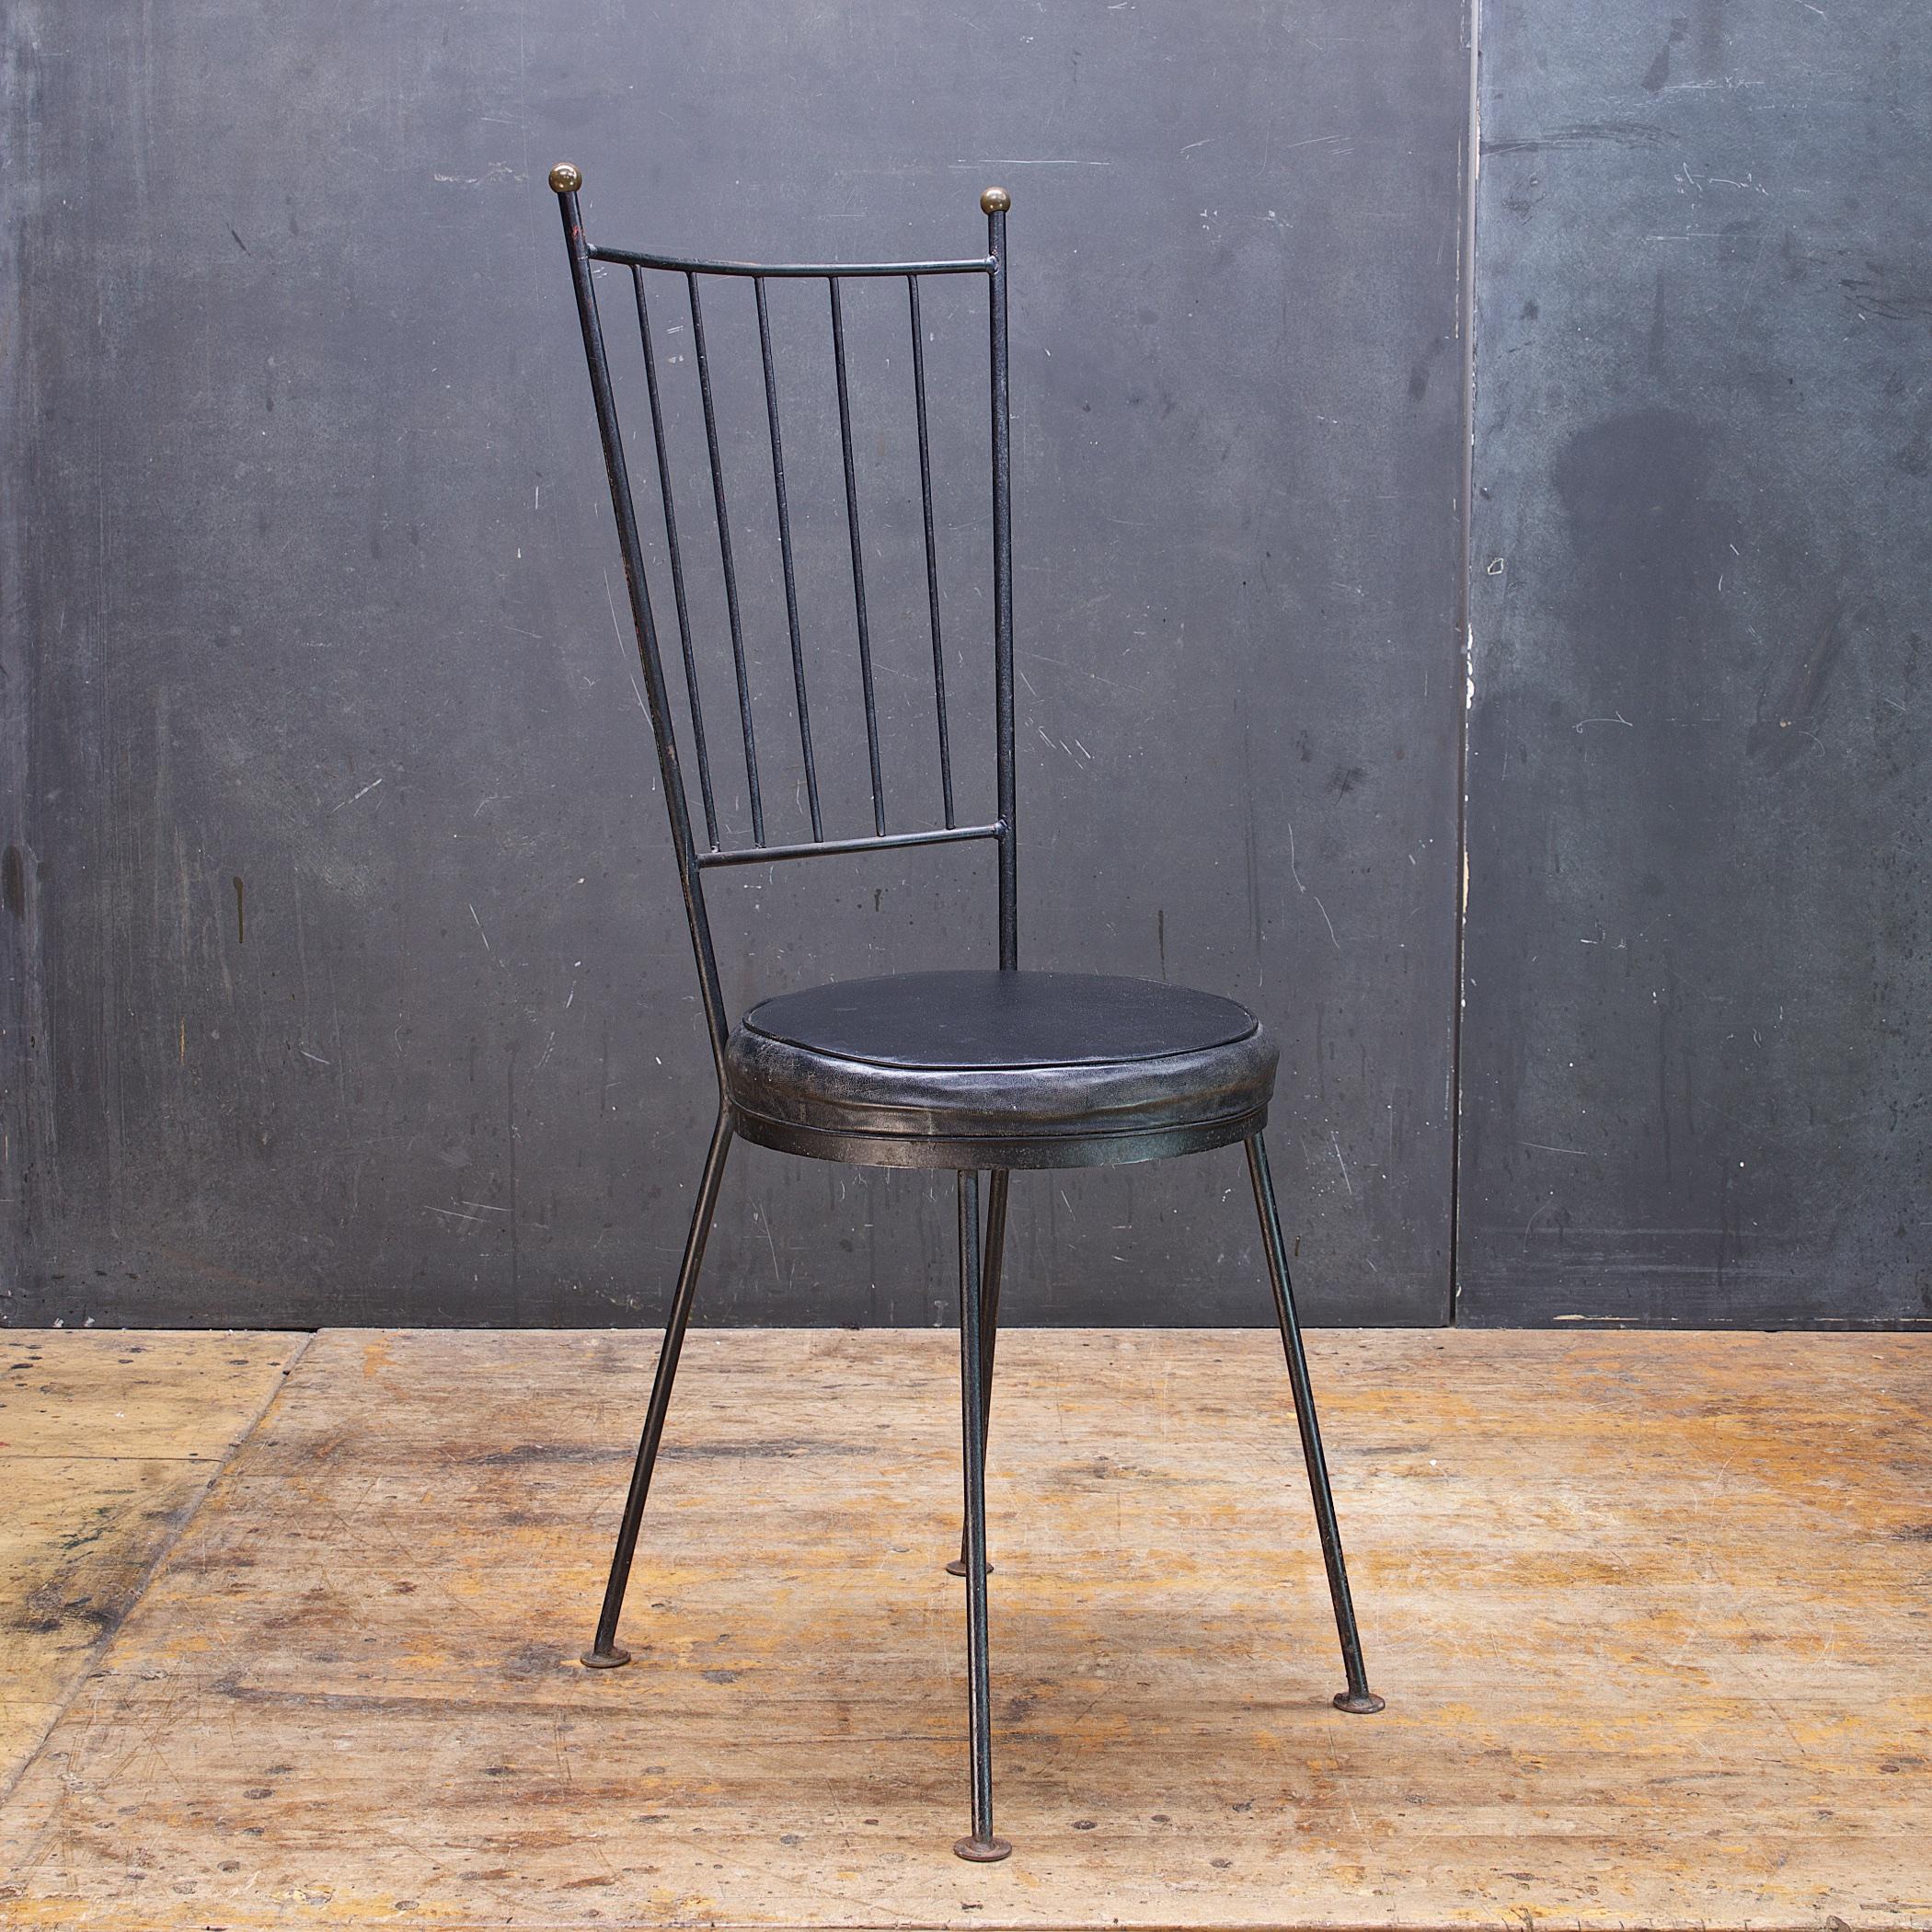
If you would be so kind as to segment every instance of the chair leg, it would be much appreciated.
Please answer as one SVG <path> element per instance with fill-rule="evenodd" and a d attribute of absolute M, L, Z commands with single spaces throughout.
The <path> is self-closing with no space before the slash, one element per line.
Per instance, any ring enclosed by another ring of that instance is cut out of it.
<path fill-rule="evenodd" d="M 728 1117 L 721 1113 L 712 1134 L 674 1294 L 661 1342 L 644 1425 L 592 1647 L 581 1657 L 586 1666 L 602 1670 L 627 1664 L 631 1654 L 615 1640 L 645 1504 L 661 1438 L 665 1418 L 732 1134 Z"/>
<path fill-rule="evenodd" d="M 991 1403 L 1010 1173 L 996 1169 L 989 1173 L 984 1250 L 981 1267 L 980 1306 L 982 1380 L 981 1415 L 982 1419 L 981 1458 L 983 1469 Z M 967 1559 L 963 1526 L 960 1556 L 945 1566 L 949 1573 L 962 1578 L 966 1573 Z"/>
<path fill-rule="evenodd" d="M 962 1170 L 958 1177 L 962 1447 L 967 1601 L 970 1762 L 972 1787 L 972 1834 L 955 1842 L 955 1855 L 972 1862 L 995 1862 L 1010 1855 L 1010 1845 L 993 1834 L 990 1703 L 983 1472 L 984 1367 L 981 1329 L 982 1310 L 977 1173 Z"/>
<path fill-rule="evenodd" d="M 1384 1709 L 1386 1700 L 1369 1690 L 1345 1568 L 1340 1532 L 1320 1437 L 1305 1349 L 1294 1308 L 1287 1261 L 1264 1141 L 1259 1133 L 1245 1142 L 1250 1176 L 1261 1225 L 1279 1324 L 1289 1369 L 1299 1430 L 1349 1688 L 1332 1698 L 1337 1708 L 1360 1715 Z"/>

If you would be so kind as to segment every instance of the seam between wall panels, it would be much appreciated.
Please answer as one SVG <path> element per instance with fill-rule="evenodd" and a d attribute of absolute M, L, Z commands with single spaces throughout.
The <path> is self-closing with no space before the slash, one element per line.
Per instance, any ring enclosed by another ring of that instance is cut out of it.
<path fill-rule="evenodd" d="M 1469 894 L 1468 798 L 1470 719 L 1475 696 L 1472 582 L 1474 566 L 1477 194 L 1480 163 L 1479 54 L 1481 0 L 1467 0 L 1463 20 L 1466 59 L 1466 91 L 1458 251 L 1457 327 L 1461 340 L 1460 512 L 1456 638 L 1461 677 L 1456 741 L 1456 867 L 1449 1090 L 1450 1136 L 1448 1326 L 1458 1319 L 1462 1179 L 1463 1083 L 1462 1054 L 1466 986 L 1465 968 Z"/>

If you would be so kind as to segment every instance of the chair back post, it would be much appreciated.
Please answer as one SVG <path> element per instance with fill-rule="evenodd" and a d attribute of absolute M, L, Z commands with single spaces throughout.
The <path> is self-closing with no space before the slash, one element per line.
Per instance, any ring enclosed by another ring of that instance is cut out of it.
<path fill-rule="evenodd" d="M 581 329 L 608 484 L 643 675 L 648 706 L 713 1054 L 722 1087 L 724 1049 L 728 1029 L 694 838 L 661 660 L 587 246 L 584 239 L 579 203 L 581 171 L 567 163 L 552 167 L 547 179 L 558 199 Z"/>
<path fill-rule="evenodd" d="M 1015 767 L 1007 283 L 1006 279 L 1006 216 L 1011 199 L 1005 190 L 995 187 L 983 190 L 980 201 L 988 224 L 991 427 L 993 482 L 993 547 L 995 652 L 996 775 L 998 836 L 998 931 L 1000 969 L 1016 970 L 1018 963 L 1017 883 L 1017 802 Z"/>

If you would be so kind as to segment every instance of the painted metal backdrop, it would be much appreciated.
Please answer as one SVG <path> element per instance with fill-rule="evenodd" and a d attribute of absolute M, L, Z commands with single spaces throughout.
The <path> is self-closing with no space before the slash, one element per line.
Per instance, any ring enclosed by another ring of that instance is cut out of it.
<path fill-rule="evenodd" d="M 1932 46 L 1918 6 L 1745 7 L 1717 1 L 1607 8 L 1492 0 L 1483 7 L 1469 852 L 1459 1282 L 1463 1319 L 1747 1323 L 1932 1321 L 1932 1117 L 1925 1018 L 1932 1005 L 1927 720 L 1932 709 Z"/>
<path fill-rule="evenodd" d="M 1213 984 L 1248 1004 L 1283 1040 L 1275 1164 L 1309 1311 L 1323 1319 L 1440 1321 L 1448 1312 L 1459 655 L 1458 187 L 1466 70 L 1454 5 L 1054 7 L 606 6 L 539 20 L 509 0 L 449 9 L 19 4 L 7 10 L 6 197 L 21 306 L 7 350 L 0 769 L 5 821 L 6 1320 L 194 1322 L 649 1322 L 665 1305 L 713 1094 L 631 656 L 546 167 L 579 161 L 594 215 L 672 252 L 838 259 L 977 244 L 985 182 L 1012 190 L 1016 653 L 1029 961 Z M 1227 1154 L 1014 1188 L 1011 1319 L 1266 1321 L 1267 1276 Z M 953 1202 L 921 1177 L 803 1167 L 751 1152 L 726 1189 L 701 1319 L 925 1321 L 949 1305 Z M 749 868 L 719 879 L 714 907 L 730 1002 L 843 973 L 992 958 L 981 849 L 831 860 L 838 917 L 801 917 L 794 880 Z M 893 652 L 926 637 L 916 485 L 861 502 L 868 541 L 900 539 L 909 574 L 875 594 L 882 730 L 915 716 Z M 835 475 L 794 476 L 801 605 L 850 593 Z M 850 403 L 872 469 L 907 462 L 898 403 L 859 390 Z M 789 674 L 785 607 L 768 595 L 746 632 L 754 674 Z M 863 790 L 868 748 L 827 717 L 820 779 Z M 756 371 L 756 316 L 717 307 L 711 352 Z M 665 336 L 659 368 L 691 429 L 689 342 Z M 726 466 L 755 461 L 758 410 L 720 429 Z M 949 657 L 965 707 L 989 665 Z M 935 919 L 931 882 L 949 865 L 960 891 Z M 890 326 L 854 295 L 854 339 Z M 936 365 L 934 434 L 951 432 Z"/>
<path fill-rule="evenodd" d="M 0 541 L 0 1294 L 7 1320 L 642 1322 L 664 1306 L 710 1089 L 644 723 L 604 572 L 614 551 L 542 173 L 565 155 L 588 168 L 595 214 L 670 251 L 851 258 L 975 242 L 984 182 L 1013 190 L 1016 662 L 1029 959 L 1225 986 L 1284 1041 L 1276 1160 L 1311 1312 L 1323 1318 L 1440 1321 L 1450 1314 L 1451 1061 L 1460 1058 L 1459 1316 L 1474 1321 L 1932 1320 L 1926 742 L 1932 447 L 1932 45 L 1908 0 L 1766 10 L 1708 0 L 1599 8 L 1490 0 L 1483 9 L 1476 251 L 1461 246 L 1468 71 L 1455 5 L 883 8 L 609 6 L 534 29 L 511 0 L 436 11 L 89 6 L 22 0 L 5 17 L 11 287 Z M 1238 1167 L 1207 1157 L 1015 1190 L 1012 1318 L 1106 1320 L 1266 1320 L 1260 1255 L 1224 1202 Z M 917 1177 L 803 1171 L 753 1153 L 725 1190 L 707 1319 L 932 1320 L 949 1279 L 952 1204 Z M 946 914 L 889 858 L 837 860 L 840 916 L 819 941 L 784 877 L 746 870 L 719 901 L 730 1000 L 835 974 L 984 958 L 983 857 L 962 848 Z M 874 615 L 884 660 L 924 626 L 916 483 L 859 505 L 912 567 Z M 841 477 L 799 474 L 800 609 L 840 596 Z M 1466 974 L 1455 975 L 1462 584 L 1470 634 Z M 1474 481 L 1464 560 L 1459 284 L 1477 305 Z M 769 583 L 747 637 L 755 670 L 789 674 L 785 602 Z M 869 462 L 913 476 L 883 396 L 851 397 Z M 688 343 L 665 338 L 659 364 L 681 433 L 696 431 Z M 912 729 L 931 667 L 880 678 L 883 730 Z M 819 744 L 821 780 L 865 788 L 864 739 Z M 716 351 L 756 372 L 756 316 L 722 310 Z M 720 426 L 728 465 L 755 462 L 756 416 Z M 966 706 L 985 663 L 948 660 Z M 936 365 L 934 435 L 955 433 Z"/>

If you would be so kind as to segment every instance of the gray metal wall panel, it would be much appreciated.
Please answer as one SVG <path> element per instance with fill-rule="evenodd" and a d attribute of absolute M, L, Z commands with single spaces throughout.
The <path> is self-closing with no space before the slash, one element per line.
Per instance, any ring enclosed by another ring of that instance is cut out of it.
<path fill-rule="evenodd" d="M 1157 7 L 594 6 L 541 19 L 502 0 L 457 8 L 20 4 L 8 12 L 8 198 L 25 309 L 8 352 L 10 846 L 6 1191 L 17 1251 L 4 1318 L 209 1323 L 643 1321 L 661 1309 L 703 1145 L 709 1077 L 646 737 L 608 593 L 617 569 L 546 166 L 575 159 L 605 234 L 751 256 L 973 249 L 986 180 L 1013 190 L 1025 947 L 1031 961 L 1186 978 L 1248 999 L 1285 1040 L 1275 1156 L 1312 1311 L 1329 1318 L 1438 1321 L 1446 1313 L 1456 650 L 1458 11 L 1451 5 Z M 1017 1187 L 1012 1314 L 1029 1320 L 1265 1320 L 1269 1307 L 1237 1154 L 1143 1170 L 1025 1179 Z M 747 1150 L 728 1182 L 703 1314 L 727 1319 L 926 1322 L 949 1301 L 950 1196 L 926 1180 L 797 1164 Z M 815 929 L 803 874 L 743 881 L 734 996 L 835 972 L 990 956 L 984 868 L 959 855 L 829 871 Z"/>
<path fill-rule="evenodd" d="M 1761 8 L 1715 0 L 1605 8 L 1493 0 L 1483 8 L 1469 862 L 1459 1313 L 1485 1323 L 1599 1317 L 1652 1323 L 1915 1322 L 1932 1317 L 1932 1124 L 1923 1019 L 1932 990 L 1926 775 L 1932 490 L 1931 43 L 1915 4 Z"/>

